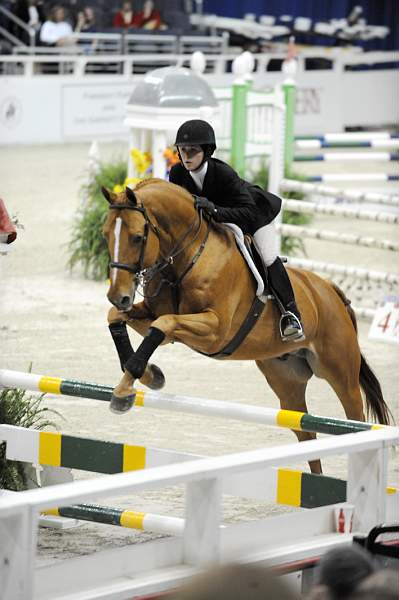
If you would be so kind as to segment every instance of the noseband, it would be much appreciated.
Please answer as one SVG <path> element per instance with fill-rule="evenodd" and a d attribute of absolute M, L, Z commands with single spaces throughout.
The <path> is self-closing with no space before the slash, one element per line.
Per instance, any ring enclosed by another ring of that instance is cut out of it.
<path fill-rule="evenodd" d="M 180 254 L 197 239 L 203 220 L 202 210 L 199 214 L 199 221 L 197 229 L 193 238 L 184 246 L 180 247 L 189 234 L 194 228 L 196 221 L 195 218 L 187 230 L 179 240 L 169 255 L 164 258 L 161 254 L 161 259 L 157 261 L 150 267 L 144 269 L 144 257 L 150 228 L 154 233 L 160 242 L 160 230 L 152 223 L 144 206 L 138 206 L 128 203 L 125 204 L 110 205 L 109 210 L 134 210 L 141 213 L 145 220 L 144 233 L 141 246 L 139 260 L 135 265 L 130 265 L 126 263 L 111 261 L 109 263 L 110 268 L 115 268 L 125 270 L 133 274 L 136 281 L 144 285 L 149 283 L 157 274 L 162 272 L 166 267 L 173 264 L 176 257 Z M 162 278 L 159 285 L 154 293 L 146 298 L 157 296 L 164 282 L 177 289 L 183 279 L 196 263 L 204 248 L 209 235 L 210 225 L 210 220 L 208 222 L 206 234 L 197 251 L 189 264 L 184 270 L 182 274 L 174 281 Z"/>

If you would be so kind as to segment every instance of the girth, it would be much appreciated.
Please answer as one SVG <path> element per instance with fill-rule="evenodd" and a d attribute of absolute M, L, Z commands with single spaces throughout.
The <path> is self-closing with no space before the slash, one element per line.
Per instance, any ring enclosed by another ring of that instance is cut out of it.
<path fill-rule="evenodd" d="M 260 297 L 256 296 L 244 320 L 236 334 L 234 336 L 222 350 L 212 354 L 207 354 L 198 350 L 200 354 L 213 358 L 224 358 L 230 356 L 239 347 L 256 323 L 263 312 L 267 301 L 267 296 Z"/>

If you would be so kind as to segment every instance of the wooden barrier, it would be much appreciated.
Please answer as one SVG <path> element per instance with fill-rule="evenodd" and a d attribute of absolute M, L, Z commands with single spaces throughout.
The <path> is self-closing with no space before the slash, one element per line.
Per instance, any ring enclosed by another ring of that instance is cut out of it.
<path fill-rule="evenodd" d="M 205 456 L 99 440 L 68 435 L 57 432 L 41 431 L 0 424 L 0 442 L 6 442 L 6 460 L 22 461 L 36 466 L 65 468 L 109 474 L 139 470 L 206 458 Z M 226 479 L 222 493 L 303 508 L 313 508 L 344 501 L 346 497 L 346 482 L 336 478 L 283 468 L 269 468 L 263 474 L 262 486 L 259 486 L 259 477 L 246 476 L 245 482 L 233 477 Z M 176 530 L 181 531 L 183 521 L 166 516 L 99 506 L 74 505 L 49 509 L 44 515 L 67 517 L 163 533 L 170 533 L 174 535 Z"/>

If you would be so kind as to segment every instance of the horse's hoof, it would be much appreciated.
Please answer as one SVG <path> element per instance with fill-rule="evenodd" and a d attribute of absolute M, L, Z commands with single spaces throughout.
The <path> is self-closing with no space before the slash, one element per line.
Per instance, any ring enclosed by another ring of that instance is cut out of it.
<path fill-rule="evenodd" d="M 154 364 L 149 364 L 147 368 L 151 371 L 151 375 L 152 377 L 151 381 L 148 385 L 149 388 L 153 390 L 158 390 L 164 387 L 165 383 L 165 378 L 163 373 L 159 367 Z"/>
<path fill-rule="evenodd" d="M 127 395 L 126 397 L 118 397 L 113 394 L 111 398 L 109 407 L 112 413 L 119 414 L 124 413 L 131 409 L 134 405 L 136 393 Z"/>

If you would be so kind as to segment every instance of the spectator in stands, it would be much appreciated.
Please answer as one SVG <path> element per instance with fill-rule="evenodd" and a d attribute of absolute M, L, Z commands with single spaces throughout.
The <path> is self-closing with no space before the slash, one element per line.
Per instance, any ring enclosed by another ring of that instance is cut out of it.
<path fill-rule="evenodd" d="M 121 9 L 115 15 L 113 21 L 113 26 L 117 28 L 137 28 L 141 26 L 141 19 L 139 11 L 134 12 L 132 2 L 128 1 L 124 1 Z"/>
<path fill-rule="evenodd" d="M 355 544 L 351 546 L 339 547 L 331 549 L 323 555 L 319 563 L 316 573 L 316 585 L 311 591 L 308 600 L 348 600 L 361 581 L 373 573 L 375 569 L 371 556 L 367 551 L 358 545 Z"/>
<path fill-rule="evenodd" d="M 40 0 L 18 0 L 15 4 L 13 12 L 20 19 L 29 27 L 33 29 L 36 37 L 38 35 L 41 27 L 45 20 L 45 16 L 43 2 Z M 25 43 L 29 44 L 30 39 L 28 33 L 20 27 L 16 26 L 14 34 Z"/>
<path fill-rule="evenodd" d="M 183 0 L 157 0 L 157 7 L 160 9 L 163 20 L 169 28 L 180 35 L 189 34 L 191 30 L 191 27 L 189 13 L 185 8 Z"/>
<path fill-rule="evenodd" d="M 153 0 L 145 0 L 142 11 L 140 11 L 138 19 L 140 22 L 140 27 L 147 30 L 159 30 L 166 29 L 167 25 L 164 23 L 162 21 L 160 12 L 154 8 L 154 4 Z"/>
<path fill-rule="evenodd" d="M 97 33 L 98 29 L 96 22 L 96 14 L 93 7 L 89 6 L 85 6 L 82 10 L 78 12 L 75 30 L 76 33 Z"/>
<path fill-rule="evenodd" d="M 66 20 L 64 7 L 60 5 L 56 5 L 51 9 L 50 18 L 43 25 L 40 31 L 40 40 L 42 44 L 50 46 L 69 46 L 74 43 L 72 26 Z"/>
<path fill-rule="evenodd" d="M 377 572 L 370 575 L 360 583 L 353 595 L 350 596 L 350 600 L 399 600 L 399 571 L 391 569 L 382 569 Z"/>
<path fill-rule="evenodd" d="M 271 600 L 297 600 L 298 596 L 280 579 L 276 577 L 267 569 L 263 567 L 238 564 L 221 566 L 216 566 L 194 577 L 171 597 L 170 600 Z"/>

